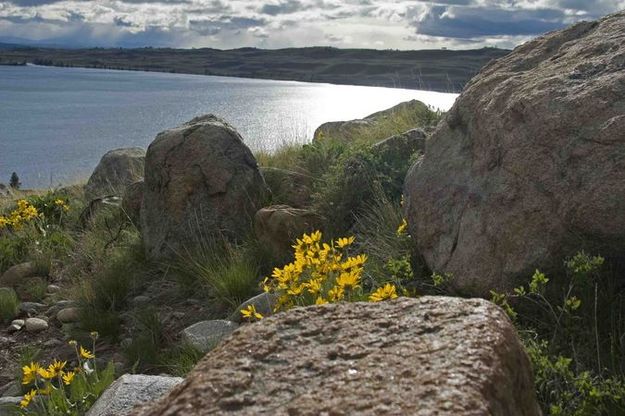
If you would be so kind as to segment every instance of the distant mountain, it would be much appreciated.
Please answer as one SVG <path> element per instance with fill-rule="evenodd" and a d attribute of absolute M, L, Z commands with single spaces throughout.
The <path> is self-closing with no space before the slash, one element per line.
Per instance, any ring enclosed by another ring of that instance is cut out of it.
<path fill-rule="evenodd" d="M 26 49 L 22 47 L 0 48 L 0 62 L 28 62 L 42 65 L 135 70 L 287 80 L 419 89 L 449 92 L 458 92 L 487 62 L 508 54 L 508 50 L 485 48 L 473 50 L 422 50 L 410 51 L 388 50 L 344 49 L 325 47 L 292 48 L 273 50 L 250 48 L 227 50 L 208 49 L 136 48 L 131 49 L 115 48 L 65 49 L 36 47 Z"/>

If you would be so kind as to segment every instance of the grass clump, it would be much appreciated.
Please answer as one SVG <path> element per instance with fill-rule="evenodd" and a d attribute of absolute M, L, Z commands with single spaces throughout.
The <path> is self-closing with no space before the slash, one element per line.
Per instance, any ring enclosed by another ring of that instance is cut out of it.
<path fill-rule="evenodd" d="M 212 301 L 219 312 L 232 311 L 241 303 L 259 292 L 259 278 L 262 265 L 262 257 L 250 256 L 248 250 L 252 250 L 255 246 L 234 246 L 227 242 L 205 241 L 192 252 L 188 252 L 182 255 L 175 266 L 178 281 L 187 291 L 198 294 L 199 288 L 202 295 Z"/>
<path fill-rule="evenodd" d="M 0 288 L 0 322 L 5 324 L 11 322 L 17 315 L 19 308 L 20 301 L 17 295 L 13 289 L 9 288 Z"/>

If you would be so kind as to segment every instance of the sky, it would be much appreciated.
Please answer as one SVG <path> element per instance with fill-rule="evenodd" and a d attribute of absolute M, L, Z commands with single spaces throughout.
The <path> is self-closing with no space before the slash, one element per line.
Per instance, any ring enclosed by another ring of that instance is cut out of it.
<path fill-rule="evenodd" d="M 489 46 L 510 48 L 540 34 L 561 28 L 581 20 L 592 20 L 607 14 L 625 9 L 625 0 L 409 0 L 121 0 L 0 0 L 0 42 L 23 42 L 28 41 L 74 47 L 96 46 L 113 47 L 141 47 L 145 46 L 190 48 L 209 47 L 223 49 L 243 47 L 275 48 L 313 46 L 331 46 L 343 48 L 404 49 L 462 49 Z"/>

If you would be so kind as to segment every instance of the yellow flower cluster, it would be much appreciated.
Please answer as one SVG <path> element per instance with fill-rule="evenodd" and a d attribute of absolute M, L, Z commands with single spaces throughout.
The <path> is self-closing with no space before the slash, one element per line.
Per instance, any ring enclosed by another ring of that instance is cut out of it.
<path fill-rule="evenodd" d="M 31 221 L 40 217 L 40 214 L 34 206 L 27 201 L 22 199 L 17 201 L 17 208 L 5 216 L 0 215 L 0 229 L 7 227 L 11 227 L 17 229 L 25 223 Z"/>
<path fill-rule="evenodd" d="M 54 201 L 54 205 L 60 208 L 65 212 L 69 211 L 70 208 L 66 201 L 65 201 L 62 199 L 57 199 Z"/>
<path fill-rule="evenodd" d="M 388 283 L 386 285 L 377 289 L 377 290 L 370 294 L 369 299 L 372 302 L 381 302 L 379 301 L 394 299 L 398 297 L 395 285 Z"/>
<path fill-rule="evenodd" d="M 324 304 L 330 302 L 349 301 L 358 299 L 362 293 L 361 281 L 367 256 L 363 254 L 352 256 L 347 256 L 347 249 L 354 243 L 355 237 L 339 238 L 329 244 L 322 242 L 322 234 L 319 230 L 310 234 L 304 234 L 293 247 L 296 261 L 274 270 L 271 278 L 266 278 L 264 282 L 264 290 L 279 295 L 275 310 L 286 310 L 292 307 L 314 304 Z"/>
<path fill-rule="evenodd" d="M 26 409 L 37 395 L 48 396 L 55 392 L 65 393 L 63 386 L 70 386 L 75 379 L 76 375 L 82 371 L 81 365 L 73 370 L 66 370 L 67 361 L 60 361 L 56 359 L 46 367 L 36 362 L 32 362 L 22 368 L 22 385 L 32 385 L 33 387 L 29 392 L 25 394 L 20 403 L 21 409 Z M 82 365 L 87 364 L 85 368 L 89 368 L 88 363 L 83 363 L 83 360 L 90 360 L 95 358 L 95 354 L 81 346 L 79 348 L 75 341 L 68 342 L 75 348 L 79 364 Z M 95 340 L 96 335 L 91 335 Z"/>

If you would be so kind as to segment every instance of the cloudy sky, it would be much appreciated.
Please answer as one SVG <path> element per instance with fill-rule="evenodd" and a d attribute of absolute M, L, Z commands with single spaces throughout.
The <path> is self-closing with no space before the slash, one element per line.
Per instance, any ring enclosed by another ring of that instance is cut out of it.
<path fill-rule="evenodd" d="M 471 48 L 486 46 L 512 47 L 536 35 L 565 26 L 577 21 L 593 19 L 625 8 L 625 0 L 394 0 L 80 0 L 0 0 L 0 41 L 21 41 L 25 39 L 68 46 L 158 46 L 231 48 L 247 46 L 270 48 L 322 45 L 378 49 Z"/>

